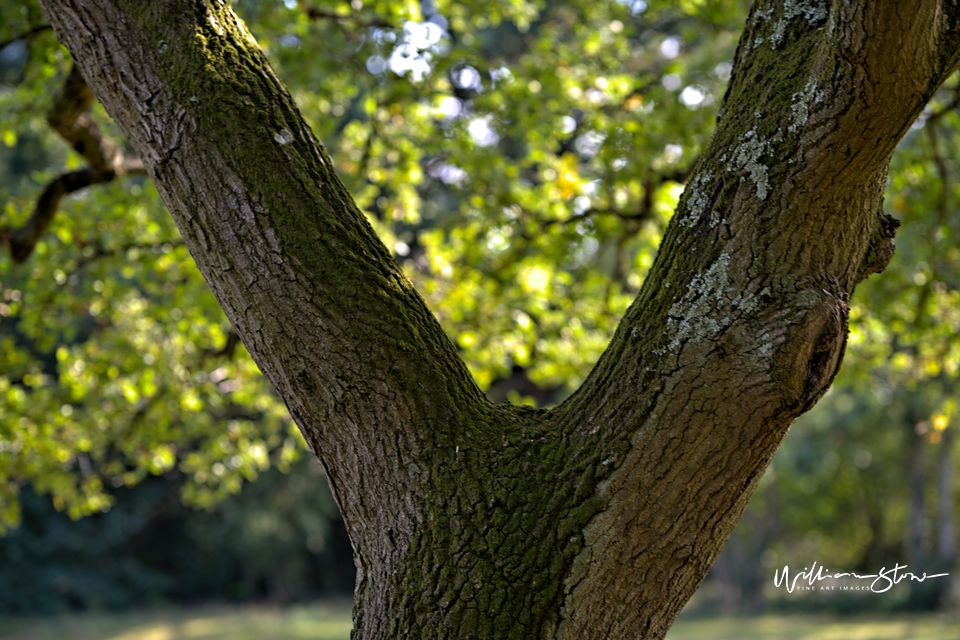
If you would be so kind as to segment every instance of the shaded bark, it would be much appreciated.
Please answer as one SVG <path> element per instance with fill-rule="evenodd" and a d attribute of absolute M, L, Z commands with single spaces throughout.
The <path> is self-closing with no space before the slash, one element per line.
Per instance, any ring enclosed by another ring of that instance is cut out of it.
<path fill-rule="evenodd" d="M 98 97 L 138 150 L 214 294 L 261 369 L 280 393 L 327 473 L 354 545 L 358 573 L 354 638 L 661 638 L 707 572 L 791 423 L 826 391 L 841 361 L 846 338 L 847 302 L 859 280 L 882 269 L 892 253 L 892 223 L 881 211 L 885 172 L 895 145 L 957 62 L 955 4 L 930 1 L 757 2 L 745 30 L 715 136 L 703 153 L 642 290 L 585 385 L 558 407 L 547 411 L 489 403 L 476 386 L 449 340 L 353 203 L 319 144 L 248 32 L 226 5 L 198 0 L 42 0 L 56 32 L 75 57 Z"/>

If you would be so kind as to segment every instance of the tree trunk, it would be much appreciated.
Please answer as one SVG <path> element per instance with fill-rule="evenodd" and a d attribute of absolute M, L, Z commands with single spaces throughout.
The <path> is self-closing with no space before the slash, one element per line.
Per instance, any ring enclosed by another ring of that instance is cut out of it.
<path fill-rule="evenodd" d="M 929 540 L 929 520 L 926 502 L 927 486 L 927 451 L 926 430 L 916 427 L 920 421 L 916 412 L 911 412 L 912 416 L 907 425 L 907 432 L 909 456 L 908 487 L 908 509 L 905 538 L 905 547 L 906 563 L 911 570 L 919 572 L 929 565 L 928 560 L 930 555 L 927 551 Z M 912 610 L 924 611 L 933 609 L 937 601 L 937 591 L 940 585 L 938 580 L 920 583 L 911 581 L 909 597 L 905 606 Z"/>
<path fill-rule="evenodd" d="M 954 432 L 956 427 L 951 425 L 944 430 L 939 444 L 937 470 L 937 523 L 936 566 L 937 572 L 953 573 L 957 552 L 957 532 L 954 509 L 953 464 Z M 942 581 L 938 595 L 938 605 L 946 605 L 950 598 L 950 581 Z"/>
<path fill-rule="evenodd" d="M 441 329 L 357 208 L 252 37 L 223 0 L 41 0 L 58 35 L 70 49 L 94 92 L 137 148 L 208 283 L 257 363 L 279 392 L 326 471 L 354 545 L 358 573 L 353 638 L 661 638 L 714 561 L 790 424 L 826 391 L 841 361 L 847 333 L 847 301 L 857 283 L 890 260 L 895 223 L 880 208 L 886 171 L 894 147 L 957 62 L 957 4 L 932 0 L 759 1 L 741 39 L 722 117 L 668 229 L 654 266 L 602 358 L 580 390 L 548 412 L 487 402 Z"/>
<path fill-rule="evenodd" d="M 909 495 L 907 525 L 905 540 L 907 564 L 914 569 L 918 569 L 925 564 L 928 558 L 926 551 L 928 536 L 928 522 L 926 505 L 927 457 L 925 433 L 916 433 L 913 427 L 914 420 L 908 425 L 909 451 L 908 494 Z"/>

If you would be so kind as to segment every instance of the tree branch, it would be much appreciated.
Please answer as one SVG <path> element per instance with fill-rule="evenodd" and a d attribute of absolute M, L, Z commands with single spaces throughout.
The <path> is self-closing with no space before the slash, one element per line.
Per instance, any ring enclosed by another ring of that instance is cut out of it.
<path fill-rule="evenodd" d="M 10 249 L 13 260 L 17 263 L 24 263 L 51 223 L 63 196 L 80 190 L 92 185 L 109 181 L 112 177 L 108 178 L 103 174 L 98 174 L 89 167 L 76 171 L 62 174 L 50 182 L 43 190 L 30 217 L 21 227 L 14 229 L 0 229 L 0 241 Z"/>
<path fill-rule="evenodd" d="M 169 246 L 171 249 L 183 247 L 185 243 L 180 239 L 150 243 L 128 243 L 115 248 L 105 248 L 97 242 L 87 247 L 93 251 L 85 251 L 78 260 L 74 268 L 67 273 L 68 276 L 78 272 L 83 269 L 86 265 L 102 258 L 107 258 L 135 250 L 139 251 L 156 250 Z"/>
<path fill-rule="evenodd" d="M 925 124 L 935 123 L 946 115 L 960 107 L 960 81 L 958 81 L 956 85 L 952 88 L 953 97 L 949 102 L 941 108 L 931 113 L 927 118 Z"/>
<path fill-rule="evenodd" d="M 367 18 L 353 11 L 350 14 L 344 15 L 329 10 L 321 9 L 307 2 L 301 0 L 297 3 L 310 19 L 320 19 L 333 20 L 340 24 L 348 22 L 360 27 L 376 27 L 390 29 L 396 28 L 396 26 L 387 20 L 379 18 Z"/>
<path fill-rule="evenodd" d="M 613 215 L 626 222 L 640 223 L 649 219 L 653 212 L 653 192 L 667 182 L 685 183 L 696 165 L 696 159 L 687 168 L 656 176 L 647 178 L 644 183 L 644 194 L 636 211 L 626 211 L 612 207 L 602 208 L 591 207 L 581 213 L 576 214 L 564 219 L 545 220 L 537 216 L 535 218 L 541 226 L 548 227 L 557 224 L 569 225 L 599 215 Z"/>
<path fill-rule="evenodd" d="M 31 39 L 40 33 L 52 29 L 51 24 L 45 24 L 43 25 L 39 25 L 32 28 L 5 41 L 0 41 L 0 50 L 1 50 L 14 43 L 23 40 Z"/>
<path fill-rule="evenodd" d="M 89 163 L 91 169 L 98 173 L 116 172 L 116 166 L 122 161 L 122 153 L 112 141 L 104 136 L 88 111 L 91 107 L 95 98 L 80 72 L 79 67 L 74 63 L 62 87 L 55 97 L 47 115 L 47 122 L 63 139 Z"/>
<path fill-rule="evenodd" d="M 74 65 L 63 86 L 55 97 L 47 116 L 47 123 L 87 161 L 88 166 L 81 170 L 65 173 L 53 179 L 43 190 L 30 217 L 21 227 L 13 229 L 0 229 L 0 243 L 9 248 L 14 262 L 21 263 L 26 261 L 39 240 L 49 227 L 64 196 L 97 184 L 107 183 L 123 175 L 147 175 L 144 166 L 138 158 L 126 155 L 114 142 L 101 133 L 89 110 L 94 100 L 94 95 L 84 80 L 78 67 Z"/>
<path fill-rule="evenodd" d="M 201 366 L 207 357 L 224 357 L 228 360 L 232 360 L 235 352 L 236 348 L 241 343 L 240 336 L 232 326 L 227 330 L 226 339 L 222 348 L 218 349 L 209 348 L 204 350 L 201 357 Z"/>

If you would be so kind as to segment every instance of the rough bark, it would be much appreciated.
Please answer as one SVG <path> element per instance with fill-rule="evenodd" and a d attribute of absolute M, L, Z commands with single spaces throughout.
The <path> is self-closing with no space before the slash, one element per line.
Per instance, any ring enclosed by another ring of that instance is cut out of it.
<path fill-rule="evenodd" d="M 353 203 L 313 135 L 244 26 L 223 3 L 198 0 L 42 0 L 58 36 L 70 49 L 94 91 L 137 148 L 207 281 L 256 361 L 278 390 L 326 470 L 353 542 L 358 570 L 354 638 L 661 638 L 710 567 L 792 421 L 824 394 L 840 363 L 846 338 L 847 301 L 860 279 L 883 269 L 891 253 L 894 226 L 880 208 L 886 170 L 893 148 L 957 62 L 957 7 L 948 0 L 759 1 L 746 25 L 717 131 L 694 173 L 639 297 L 625 315 L 608 349 L 581 389 L 553 411 L 490 404 L 478 389 L 448 339 Z"/>

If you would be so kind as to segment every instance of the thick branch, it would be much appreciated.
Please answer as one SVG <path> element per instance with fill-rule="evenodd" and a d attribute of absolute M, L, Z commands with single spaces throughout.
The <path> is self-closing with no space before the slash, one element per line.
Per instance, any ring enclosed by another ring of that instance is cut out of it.
<path fill-rule="evenodd" d="M 118 166 L 122 161 L 122 153 L 114 142 L 103 136 L 91 115 L 87 113 L 94 101 L 94 95 L 81 74 L 78 66 L 74 64 L 61 89 L 55 97 L 47 116 L 47 123 L 76 151 L 89 163 L 91 170 L 97 173 L 116 173 Z"/>
<path fill-rule="evenodd" d="M 224 357 L 228 360 L 232 360 L 237 347 L 240 343 L 240 337 L 231 326 L 227 332 L 224 346 L 219 349 L 206 349 L 201 356 L 205 359 L 207 356 L 218 357 Z"/>
<path fill-rule="evenodd" d="M 500 411 L 487 402 L 438 324 L 356 206 L 332 168 L 332 161 L 309 129 L 248 32 L 227 5 L 186 0 L 151 3 L 134 2 L 49 1 L 44 4 L 59 37 L 68 45 L 102 103 L 138 150 L 209 285 L 251 354 L 282 396 L 312 448 L 322 459 L 357 549 L 363 584 L 385 585 L 399 577 L 389 559 L 401 538 L 409 540 L 416 526 L 427 518 L 425 503 L 410 496 L 426 494 L 425 486 L 445 477 L 434 457 L 446 459 L 486 434 Z M 379 598 L 376 591 L 360 587 L 359 600 Z"/>
<path fill-rule="evenodd" d="M 584 549 L 573 562 L 561 623 L 562 637 L 661 636 L 718 553 L 790 423 L 826 392 L 841 362 L 846 340 L 847 301 L 859 281 L 882 268 L 892 249 L 893 224 L 881 214 L 884 179 L 892 150 L 948 74 L 957 52 L 940 39 L 936 4 L 874 1 L 756 2 L 741 40 L 718 128 L 691 179 L 640 294 L 589 379 L 557 412 L 565 422 L 596 430 L 620 427 L 630 440 L 609 436 L 610 465 L 616 469 L 596 493 L 605 505 L 584 530 Z M 628 584 L 658 584 L 641 606 Z M 610 594 L 624 594 L 615 604 Z"/>

